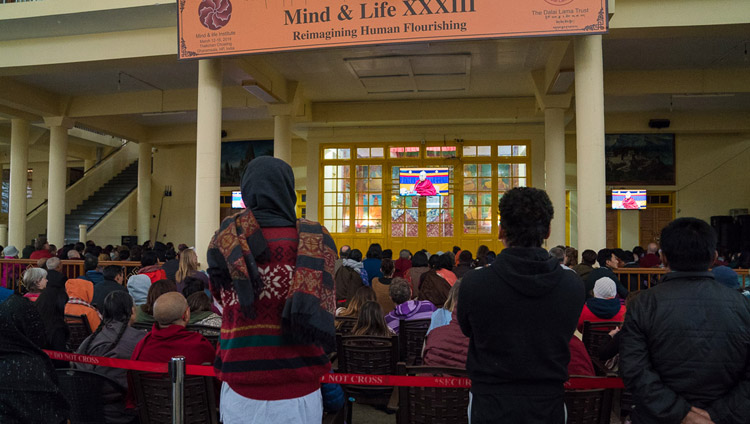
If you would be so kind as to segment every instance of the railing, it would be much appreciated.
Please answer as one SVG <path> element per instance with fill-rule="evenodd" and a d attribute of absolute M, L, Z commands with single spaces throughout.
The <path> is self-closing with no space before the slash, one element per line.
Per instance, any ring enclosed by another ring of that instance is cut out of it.
<path fill-rule="evenodd" d="M 98 161 L 97 160 L 96 164 L 87 170 L 84 171 L 82 178 L 86 176 L 89 172 L 97 168 L 102 164 L 108 159 L 118 152 L 122 150 L 130 141 L 126 141 L 114 149 Z M 45 200 L 27 213 L 27 217 L 31 216 L 34 212 L 48 204 L 48 199 Z M 71 187 L 74 183 L 70 183 L 66 185 L 66 190 Z M 38 0 L 28 0 L 31 1 L 40 1 Z"/>
<path fill-rule="evenodd" d="M 627 287 L 629 291 L 635 291 L 645 288 L 649 288 L 660 281 L 663 275 L 667 273 L 667 270 L 663 268 L 619 268 L 612 271 L 619 277 L 617 278 Z M 741 286 L 743 290 L 747 288 L 750 283 L 749 269 L 735 269 L 738 275 L 742 279 Z M 635 282 L 636 284 L 631 284 Z"/>
<path fill-rule="evenodd" d="M 69 279 L 76 278 L 85 275 L 84 260 L 62 260 L 58 270 Z M 0 259 L 0 269 L 3 273 L 10 269 L 15 269 L 22 268 L 24 271 L 30 268 L 37 267 L 38 260 L 26 259 Z M 140 262 L 132 261 L 100 261 L 98 266 L 103 267 L 113 265 L 122 266 L 126 271 L 126 279 L 133 275 L 137 274 L 141 267 Z M 8 288 L 14 288 L 19 286 L 19 281 L 8 281 Z M 7 266 L 12 264 L 19 265 L 15 267 Z M 21 275 L 16 275 L 16 278 L 20 279 Z"/>

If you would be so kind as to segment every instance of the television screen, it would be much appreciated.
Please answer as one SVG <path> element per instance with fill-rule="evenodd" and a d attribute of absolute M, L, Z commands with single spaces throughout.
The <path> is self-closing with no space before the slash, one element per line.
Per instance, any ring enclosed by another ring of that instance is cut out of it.
<path fill-rule="evenodd" d="M 399 171 L 399 194 L 402 196 L 444 196 L 448 195 L 448 188 L 450 168 L 401 168 Z"/>
<path fill-rule="evenodd" d="M 243 200 L 242 198 L 241 191 L 232 191 L 232 198 L 231 207 L 234 209 L 245 209 L 245 205 Z"/>
<path fill-rule="evenodd" d="M 612 209 L 636 210 L 641 209 L 646 209 L 647 205 L 647 190 L 612 190 Z"/>

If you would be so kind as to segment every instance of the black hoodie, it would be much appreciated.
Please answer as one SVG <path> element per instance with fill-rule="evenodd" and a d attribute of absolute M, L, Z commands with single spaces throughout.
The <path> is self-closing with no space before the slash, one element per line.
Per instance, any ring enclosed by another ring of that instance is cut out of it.
<path fill-rule="evenodd" d="M 564 382 L 568 379 L 567 366 L 570 359 L 569 342 L 575 330 L 585 299 L 584 286 L 576 274 L 565 270 L 542 248 L 515 248 L 504 249 L 490 267 L 478 269 L 466 274 L 459 291 L 458 306 L 458 320 L 464 334 L 470 338 L 467 365 L 468 374 L 472 381 L 472 392 L 489 394 L 518 393 L 526 389 L 539 394 L 562 395 Z"/>

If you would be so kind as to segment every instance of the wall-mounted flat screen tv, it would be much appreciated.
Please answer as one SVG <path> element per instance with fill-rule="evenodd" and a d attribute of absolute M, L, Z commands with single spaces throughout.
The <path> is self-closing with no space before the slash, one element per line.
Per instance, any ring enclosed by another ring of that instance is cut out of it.
<path fill-rule="evenodd" d="M 633 210 L 646 209 L 647 205 L 647 190 L 612 190 L 612 209 Z"/>
<path fill-rule="evenodd" d="M 245 209 L 245 205 L 243 200 L 242 197 L 241 191 L 232 191 L 232 198 L 231 207 L 234 209 Z"/>
<path fill-rule="evenodd" d="M 448 195 L 448 190 L 450 170 L 447 168 L 401 168 L 399 171 L 399 194 L 402 196 L 444 196 Z"/>

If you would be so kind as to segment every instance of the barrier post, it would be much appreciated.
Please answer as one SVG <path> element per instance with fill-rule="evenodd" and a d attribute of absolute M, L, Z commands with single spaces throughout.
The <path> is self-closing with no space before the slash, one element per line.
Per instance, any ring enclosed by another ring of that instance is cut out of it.
<path fill-rule="evenodd" d="M 176 356 L 171 358 L 169 365 L 169 373 L 172 384 L 172 424 L 183 424 L 184 420 L 184 407 L 183 403 L 184 399 L 185 360 L 184 356 Z"/>

